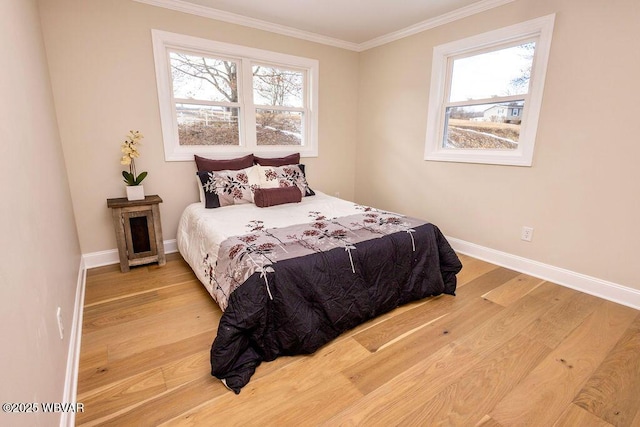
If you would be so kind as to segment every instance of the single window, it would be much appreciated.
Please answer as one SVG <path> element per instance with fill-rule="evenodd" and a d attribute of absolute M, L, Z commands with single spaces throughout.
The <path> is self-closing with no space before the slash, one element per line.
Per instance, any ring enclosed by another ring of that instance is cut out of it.
<path fill-rule="evenodd" d="M 192 160 L 194 154 L 211 155 L 223 158 L 251 152 L 271 155 L 288 154 L 295 150 L 306 157 L 317 155 L 318 60 L 304 58 L 160 31 L 153 29 L 152 34 L 166 160 Z"/>
<path fill-rule="evenodd" d="M 554 14 L 545 17 L 447 44 L 434 48 L 425 151 L 425 160 L 484 163 L 531 166 L 534 146 L 554 19 Z"/>

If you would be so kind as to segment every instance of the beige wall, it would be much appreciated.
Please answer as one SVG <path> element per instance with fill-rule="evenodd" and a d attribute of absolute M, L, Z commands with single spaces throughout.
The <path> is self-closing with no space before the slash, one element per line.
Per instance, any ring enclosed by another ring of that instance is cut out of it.
<path fill-rule="evenodd" d="M 640 91 L 640 3 L 636 0 L 603 1 L 561 0 L 520 0 L 466 19 L 433 29 L 363 53 L 360 58 L 359 133 L 356 190 L 357 201 L 426 218 L 439 225 L 448 236 L 630 287 L 640 290 L 640 275 L 634 261 L 639 255 L 640 230 L 637 225 L 640 215 L 640 140 L 635 129 L 640 113 L 640 103 L 635 101 Z M 557 13 L 534 157 L 533 167 L 517 167 L 423 161 L 432 49 L 437 45 L 541 16 Z M 519 239 L 522 225 L 535 227 L 533 242 L 528 244 Z"/>
<path fill-rule="evenodd" d="M 0 91 L 2 98 L 0 105 L 0 230 L 2 244 L 0 248 L 0 302 L 2 337 L 1 353 L 2 375 L 0 382 L 0 397 L 2 402 L 62 402 L 75 294 L 81 257 L 72 209 L 69 189 L 58 131 L 37 8 L 35 0 L 2 0 L 0 5 Z M 58 425 L 60 414 L 0 414 L 0 425 Z M 61 307 L 66 330 L 64 341 L 59 338 L 56 316 L 56 307 Z"/>
<path fill-rule="evenodd" d="M 161 210 L 164 239 L 174 239 L 178 221 L 184 207 L 198 199 L 194 162 L 165 162 L 164 157 L 150 30 L 157 29 L 318 59 L 320 63 L 319 157 L 306 159 L 309 181 L 312 187 L 331 194 L 338 192 L 345 198 L 354 198 L 358 71 L 358 57 L 357 53 L 155 7 L 127 0 L 94 1 L 78 0 L 40 0 L 41 15 L 62 142 L 64 148 L 82 253 L 88 253 L 116 248 L 115 237 L 106 203 L 107 198 L 124 196 L 125 192 L 121 177 L 120 144 L 129 129 L 138 129 L 145 135 L 137 168 L 150 172 L 144 183 L 146 194 L 159 194 L 164 200 Z"/>
<path fill-rule="evenodd" d="M 148 194 L 159 193 L 165 201 L 161 206 L 165 239 L 173 239 L 181 209 L 197 198 L 193 162 L 164 162 L 150 33 L 153 28 L 320 59 L 320 157 L 306 160 L 312 186 L 328 193 L 425 218 L 437 224 L 451 237 L 638 289 L 637 273 L 626 260 L 636 252 L 639 233 L 634 226 L 640 215 L 637 161 L 640 148 L 633 127 L 635 117 L 640 117 L 640 105 L 634 101 L 639 88 L 640 53 L 638 47 L 640 12 L 637 1 L 521 0 L 359 54 L 288 37 L 171 11 L 127 0 L 95 1 L 67 0 L 39 0 L 56 107 L 82 252 L 88 253 L 116 248 L 115 239 L 105 199 L 125 195 L 120 178 L 119 143 L 130 128 L 141 130 L 146 135 L 138 168 L 150 171 L 145 186 Z M 515 167 L 423 161 L 432 48 L 436 45 L 552 13 L 557 15 L 533 167 Z M 533 243 L 524 243 L 519 239 L 522 225 L 535 227 Z"/>

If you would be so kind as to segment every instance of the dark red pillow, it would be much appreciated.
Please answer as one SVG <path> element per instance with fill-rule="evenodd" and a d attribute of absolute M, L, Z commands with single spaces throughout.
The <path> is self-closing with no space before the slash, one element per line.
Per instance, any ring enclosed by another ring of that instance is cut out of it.
<path fill-rule="evenodd" d="M 282 166 L 298 164 L 300 161 L 300 153 L 294 153 L 294 154 L 287 156 L 279 158 L 268 158 L 254 157 L 254 162 L 262 166 L 280 167 Z"/>
<path fill-rule="evenodd" d="M 225 160 L 219 160 L 209 159 L 196 155 L 194 156 L 198 171 L 211 171 L 234 170 L 239 170 L 248 168 L 253 166 L 254 162 L 254 157 L 252 153 L 248 155 L 240 158 Z"/>
<path fill-rule="evenodd" d="M 297 186 L 291 186 L 289 187 L 267 188 L 257 188 L 254 192 L 254 203 L 259 207 L 266 207 L 289 203 L 296 203 L 301 201 L 302 197 L 302 193 Z"/>

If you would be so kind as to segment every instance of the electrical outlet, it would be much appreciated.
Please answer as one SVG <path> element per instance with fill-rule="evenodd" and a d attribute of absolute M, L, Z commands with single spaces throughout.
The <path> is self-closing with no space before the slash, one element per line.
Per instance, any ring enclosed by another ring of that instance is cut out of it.
<path fill-rule="evenodd" d="M 56 314 L 58 325 L 60 338 L 61 340 L 64 339 L 64 329 L 63 322 L 62 318 L 61 307 L 57 307 L 57 311 Z"/>
<path fill-rule="evenodd" d="M 530 242 L 532 241 L 533 231 L 535 230 L 531 227 L 525 226 L 522 227 L 521 236 L 521 240 L 525 241 Z"/>

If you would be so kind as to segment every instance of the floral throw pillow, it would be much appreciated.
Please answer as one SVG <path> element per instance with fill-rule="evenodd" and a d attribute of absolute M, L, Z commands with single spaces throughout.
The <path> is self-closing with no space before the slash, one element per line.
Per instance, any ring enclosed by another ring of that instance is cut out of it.
<path fill-rule="evenodd" d="M 306 196 L 315 195 L 308 185 L 304 172 L 302 165 L 289 165 L 278 167 L 266 167 L 258 165 L 259 171 L 259 184 L 260 188 L 272 188 L 296 186 L 300 189 L 302 196 Z"/>
<path fill-rule="evenodd" d="M 257 185 L 257 179 L 251 177 L 255 171 L 254 167 L 236 171 L 229 170 L 217 171 L 199 171 L 197 174 L 201 182 L 205 197 L 205 208 L 214 208 L 236 204 L 253 203 L 253 191 Z"/>

